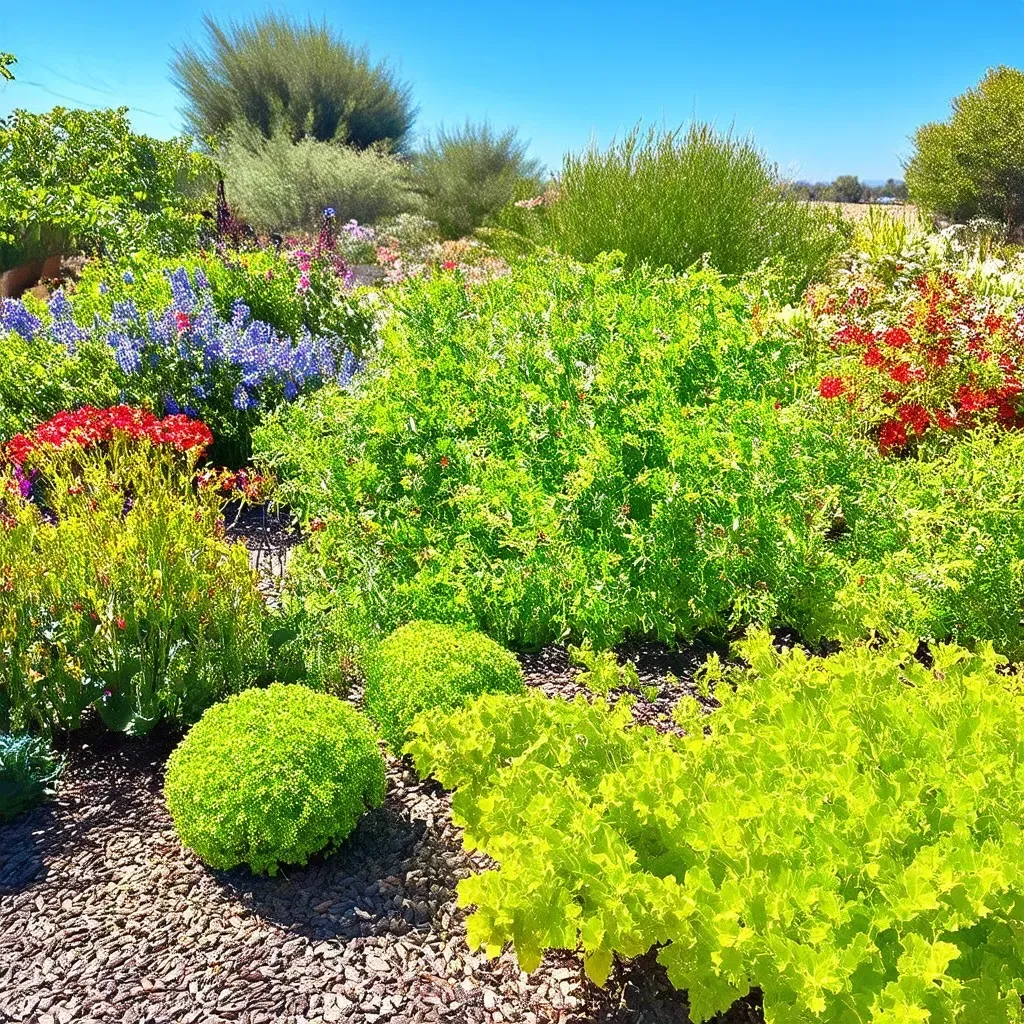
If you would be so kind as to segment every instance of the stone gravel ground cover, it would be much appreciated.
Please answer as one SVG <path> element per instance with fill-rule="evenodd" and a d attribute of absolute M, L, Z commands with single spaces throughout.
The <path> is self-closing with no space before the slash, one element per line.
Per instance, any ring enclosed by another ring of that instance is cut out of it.
<path fill-rule="evenodd" d="M 351 839 L 335 854 L 271 878 L 255 878 L 243 870 L 218 872 L 205 868 L 176 838 L 162 800 L 163 767 L 174 740 L 158 733 L 138 741 L 96 729 L 72 737 L 68 769 L 56 800 L 0 827 L 0 1021 L 33 1024 L 80 1022 L 170 1024 L 317 1024 L 334 1021 L 398 1024 L 414 1022 L 487 1022 L 491 1024 L 686 1024 L 685 997 L 673 990 L 652 955 L 619 967 L 603 991 L 590 985 L 574 955 L 553 953 L 532 976 L 521 973 L 510 951 L 494 962 L 466 948 L 464 912 L 456 907 L 456 881 L 487 862 L 464 852 L 444 792 L 396 760 L 389 762 L 389 795 L 383 807 L 366 815 Z M 657 701 L 639 700 L 634 710 L 641 721 L 663 720 L 700 655 L 672 655 L 653 647 L 634 650 L 643 683 L 661 683 Z M 554 695 L 582 692 L 562 649 L 523 657 L 528 682 Z M 720 1024 L 759 1021 L 761 1017 L 754 1000 L 734 1009 Z M 682 678 L 672 687 L 664 681 L 669 668 Z"/>

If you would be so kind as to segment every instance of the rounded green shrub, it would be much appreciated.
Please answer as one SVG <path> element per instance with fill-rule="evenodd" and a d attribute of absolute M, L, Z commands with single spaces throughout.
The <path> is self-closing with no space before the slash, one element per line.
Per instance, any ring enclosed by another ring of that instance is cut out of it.
<path fill-rule="evenodd" d="M 482 693 L 525 693 L 525 688 L 519 663 L 511 653 L 483 634 L 461 627 L 417 620 L 395 630 L 370 655 L 366 668 L 365 705 L 393 750 L 400 750 L 416 714 L 431 709 L 455 710 Z"/>
<path fill-rule="evenodd" d="M 229 868 L 245 863 L 255 872 L 275 873 L 279 863 L 306 864 L 309 856 L 347 838 L 366 809 L 382 804 L 386 787 L 385 765 L 371 724 L 360 712 L 340 699 L 297 685 L 275 684 L 266 689 L 249 689 L 209 709 L 173 752 L 168 763 L 165 784 L 167 806 L 182 842 L 213 868 Z"/>

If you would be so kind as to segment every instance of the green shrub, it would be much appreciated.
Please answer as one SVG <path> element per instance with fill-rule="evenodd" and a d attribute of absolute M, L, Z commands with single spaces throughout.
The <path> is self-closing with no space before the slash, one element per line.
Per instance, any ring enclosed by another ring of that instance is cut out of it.
<path fill-rule="evenodd" d="M 683 136 L 678 132 L 641 135 L 638 128 L 604 152 L 593 148 L 581 155 L 567 155 L 558 183 L 558 199 L 543 209 L 549 240 L 564 253 L 589 261 L 603 252 L 621 250 L 632 267 L 642 262 L 684 270 L 708 255 L 711 265 L 726 275 L 740 275 L 770 260 L 784 267 L 783 290 L 794 295 L 822 272 L 843 244 L 844 226 L 838 213 L 814 208 L 788 195 L 769 164 L 752 143 L 720 135 L 707 125 L 694 125 Z"/>
<path fill-rule="evenodd" d="M 255 228 L 266 231 L 317 231 L 325 208 L 333 208 L 341 221 L 371 222 L 416 208 L 418 200 L 410 185 L 408 168 L 395 157 L 379 149 L 358 150 L 334 143 L 305 138 L 296 143 L 280 132 L 268 139 L 251 132 L 234 131 L 217 154 L 233 203 L 242 217 Z"/>
<path fill-rule="evenodd" d="M 5 356 L 0 361 L 0 443 L 63 410 L 84 405 L 109 406 L 118 398 L 117 368 L 111 348 L 100 341 L 78 345 L 74 353 L 70 353 L 65 345 L 54 342 L 43 336 L 28 340 L 14 332 L 4 333 L 0 327 L 0 345 Z"/>
<path fill-rule="evenodd" d="M 279 864 L 306 864 L 310 856 L 347 838 L 366 809 L 382 804 L 386 786 L 384 762 L 370 723 L 355 709 L 337 698 L 296 685 L 275 684 L 265 690 L 248 690 L 208 710 L 172 754 L 167 767 L 165 792 L 168 807 L 181 841 L 212 867 L 224 869 L 247 863 L 253 871 L 275 873 Z"/>
<path fill-rule="evenodd" d="M 175 254 L 195 246 L 201 221 L 200 211 L 212 195 L 213 174 L 209 160 L 193 152 L 187 139 L 163 141 L 132 133 L 126 109 L 93 111 L 73 110 L 58 107 L 42 115 L 18 109 L 0 123 L 0 154 L 5 172 L 0 179 L 0 271 L 27 260 L 70 251 L 121 253 L 147 248 Z"/>
<path fill-rule="evenodd" d="M 365 702 L 368 711 L 395 752 L 399 753 L 416 714 L 431 709 L 454 710 L 482 693 L 524 693 L 525 689 L 520 665 L 509 652 L 483 634 L 456 627 L 430 622 L 412 622 L 397 629 L 374 650 L 366 666 Z"/>
<path fill-rule="evenodd" d="M 539 189 L 540 164 L 527 157 L 527 144 L 520 140 L 514 127 L 498 134 L 486 123 L 477 125 L 467 122 L 463 128 L 449 131 L 442 128 L 430 138 L 416 158 L 414 180 L 417 189 L 424 198 L 424 214 L 437 223 L 444 238 L 456 238 L 467 236 L 490 219 L 515 196 L 526 181 L 531 192 Z"/>
<path fill-rule="evenodd" d="M 523 261 L 507 276 L 470 289 L 452 274 L 402 286 L 381 333 L 381 349 L 351 395 L 329 389 L 269 420 L 256 434 L 256 451 L 281 480 L 281 498 L 305 518 L 326 522 L 295 563 L 293 580 L 313 618 L 305 638 L 312 651 L 323 643 L 352 652 L 362 631 L 389 631 L 409 619 L 464 621 L 510 646 L 534 646 L 567 636 L 590 636 L 599 650 L 632 633 L 672 638 L 701 629 L 723 630 L 749 617 L 766 621 L 802 600 L 837 513 L 837 487 L 877 454 L 791 406 L 803 364 L 802 341 L 754 318 L 755 297 L 726 287 L 708 270 L 678 278 L 644 269 L 626 273 L 610 258 L 586 267 L 552 256 Z M 326 626 L 316 609 L 339 608 Z"/>
<path fill-rule="evenodd" d="M 420 771 L 455 789 L 452 817 L 466 830 L 466 846 L 488 853 L 500 866 L 459 883 L 460 902 L 477 907 L 468 922 L 468 940 L 494 956 L 511 940 L 523 969 L 534 969 L 546 948 L 582 949 L 588 974 L 600 984 L 607 977 L 614 955 L 634 956 L 656 945 L 673 984 L 686 991 L 694 1020 L 708 1020 L 756 987 L 762 990 L 766 1023 L 895 1021 L 1008 1022 L 1019 1019 L 1024 966 L 1015 938 L 1024 923 L 1024 839 L 1018 813 L 1024 794 L 1017 763 L 1022 741 L 1021 681 L 986 644 L 973 653 L 954 646 L 934 646 L 928 666 L 915 658 L 916 639 L 880 647 L 859 645 L 823 659 L 774 648 L 768 633 L 755 633 L 736 649 L 747 667 L 724 669 L 712 658 L 703 678 L 721 705 L 708 716 L 691 696 L 675 712 L 686 737 L 659 736 L 649 729 L 630 728 L 627 708 L 530 697 L 485 696 L 461 711 L 423 715 L 409 748 Z"/>
<path fill-rule="evenodd" d="M 905 173 L 911 200 L 925 210 L 962 223 L 979 216 L 994 219 L 1016 235 L 1024 228 L 1024 182 L 1020 154 L 1024 141 L 1024 73 L 1016 68 L 1002 67 L 989 70 L 978 86 L 953 99 L 951 116 L 947 122 L 923 124 L 914 135 L 914 151 Z"/>
<path fill-rule="evenodd" d="M 244 545 L 223 540 L 223 495 L 217 487 L 197 486 L 193 468 L 201 449 L 182 452 L 169 443 L 157 444 L 120 435 L 112 442 L 92 447 L 43 445 L 25 458 L 24 473 L 35 472 L 33 490 L 48 509 L 20 496 L 19 481 L 6 466 L 0 473 L 0 728 L 75 728 L 86 708 L 93 706 L 109 727 L 137 735 L 148 731 L 163 717 L 188 724 L 213 702 L 265 677 L 269 655 L 267 612 Z"/>
<path fill-rule="evenodd" d="M 45 740 L 25 734 L 15 736 L 0 732 L 0 822 L 14 817 L 43 799 L 53 795 L 53 786 L 62 771 L 63 764 Z"/>
<path fill-rule="evenodd" d="M 270 13 L 249 21 L 221 26 L 209 15 L 204 20 L 207 32 L 206 49 L 183 46 L 172 61 L 172 76 L 186 99 L 185 117 L 191 132 L 199 138 L 221 137 L 239 126 L 251 127 L 268 138 L 278 129 L 294 142 L 304 137 L 363 149 L 379 144 L 401 150 L 415 117 L 409 86 L 399 82 L 387 64 L 372 65 L 365 50 L 356 50 L 324 23 L 301 22 Z"/>

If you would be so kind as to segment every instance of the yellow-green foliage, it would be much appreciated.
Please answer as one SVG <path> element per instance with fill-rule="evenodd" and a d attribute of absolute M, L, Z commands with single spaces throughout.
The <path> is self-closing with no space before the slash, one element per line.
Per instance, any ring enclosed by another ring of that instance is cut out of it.
<path fill-rule="evenodd" d="M 0 727 L 74 728 L 91 704 L 110 727 L 140 735 L 165 716 L 181 722 L 194 722 L 211 703 L 256 681 L 265 672 L 267 660 L 266 610 L 244 545 L 228 543 L 220 534 L 223 499 L 214 489 L 195 488 L 192 456 L 121 437 L 104 451 L 73 446 L 40 449 L 35 455 L 35 494 L 53 514 L 45 516 L 38 505 L 21 497 L 9 470 L 0 473 Z"/>
<path fill-rule="evenodd" d="M 399 751 L 417 713 L 430 709 L 450 712 L 483 693 L 519 694 L 524 692 L 522 672 L 514 656 L 482 633 L 431 622 L 413 622 L 399 628 L 383 641 L 367 660 L 365 697 L 366 708 L 394 750 Z"/>
<path fill-rule="evenodd" d="M 767 1024 L 954 1022 L 968 1024 L 1020 1021 L 1024 968 L 1019 938 L 1024 928 L 1024 785 L 1019 768 L 1024 742 L 1020 681 L 990 649 L 935 645 L 930 666 L 915 658 L 916 642 L 853 646 L 826 659 L 774 648 L 769 633 L 759 631 L 737 646 L 744 667 L 724 669 L 714 658 L 704 675 L 722 706 L 707 716 L 691 697 L 676 711 L 685 738 L 632 727 L 627 707 L 530 697 L 485 696 L 458 712 L 422 716 L 408 747 L 419 769 L 454 790 L 453 817 L 466 831 L 466 843 L 491 855 L 500 866 L 462 882 L 459 899 L 478 908 L 469 920 L 468 940 L 495 955 L 511 940 L 523 968 L 534 969 L 546 947 L 582 948 L 589 976 L 603 983 L 615 953 L 631 957 L 655 945 L 674 985 L 687 990 L 694 1020 L 707 1020 L 756 987 L 762 989 Z"/>
<path fill-rule="evenodd" d="M 310 856 L 347 838 L 366 809 L 382 804 L 386 786 L 384 762 L 370 722 L 348 703 L 297 685 L 274 684 L 266 690 L 250 689 L 207 711 L 169 758 L 164 795 L 181 841 L 212 867 L 224 869 L 247 863 L 254 872 L 276 872 L 278 864 L 305 864 Z"/>

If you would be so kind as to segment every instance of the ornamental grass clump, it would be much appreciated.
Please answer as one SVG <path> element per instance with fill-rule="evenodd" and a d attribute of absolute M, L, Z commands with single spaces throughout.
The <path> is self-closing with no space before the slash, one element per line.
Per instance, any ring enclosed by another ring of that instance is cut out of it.
<path fill-rule="evenodd" d="M 499 865 L 459 883 L 460 902 L 477 907 L 467 922 L 467 940 L 495 957 L 512 941 L 521 967 L 532 971 L 548 948 L 581 949 L 589 976 L 603 984 L 616 955 L 635 956 L 655 946 L 674 986 L 686 990 L 693 1020 L 708 1021 L 758 987 L 767 1024 L 936 1022 L 1002 1024 L 1020 1020 L 1024 969 L 1018 938 L 1024 925 L 1024 786 L 1018 764 L 1024 738 L 1021 679 L 985 644 L 974 650 L 933 644 L 927 664 L 916 656 L 918 640 L 854 645 L 826 658 L 774 647 L 771 635 L 760 630 L 736 647 L 742 665 L 725 668 L 713 657 L 698 683 L 720 703 L 712 713 L 689 695 L 676 710 L 680 737 L 632 726 L 628 706 L 487 695 L 456 713 L 422 716 L 409 749 L 419 771 L 453 790 L 453 820 L 466 830 L 466 846 L 490 855 Z"/>
<path fill-rule="evenodd" d="M 367 710 L 394 751 L 399 752 L 416 715 L 430 709 L 453 711 L 483 693 L 521 694 L 525 692 L 522 671 L 514 656 L 485 635 L 462 627 L 429 622 L 412 622 L 397 629 L 372 652 L 366 667 L 365 701 Z"/>
<path fill-rule="evenodd" d="M 337 698 L 297 685 L 274 684 L 265 690 L 250 689 L 210 709 L 173 752 L 168 762 L 165 791 L 168 808 L 182 842 L 213 868 L 228 869 L 245 863 L 255 872 L 275 873 L 280 864 L 306 864 L 310 856 L 343 841 L 353 830 L 366 809 L 382 805 L 386 787 L 384 762 L 371 724 L 355 708 Z"/>

